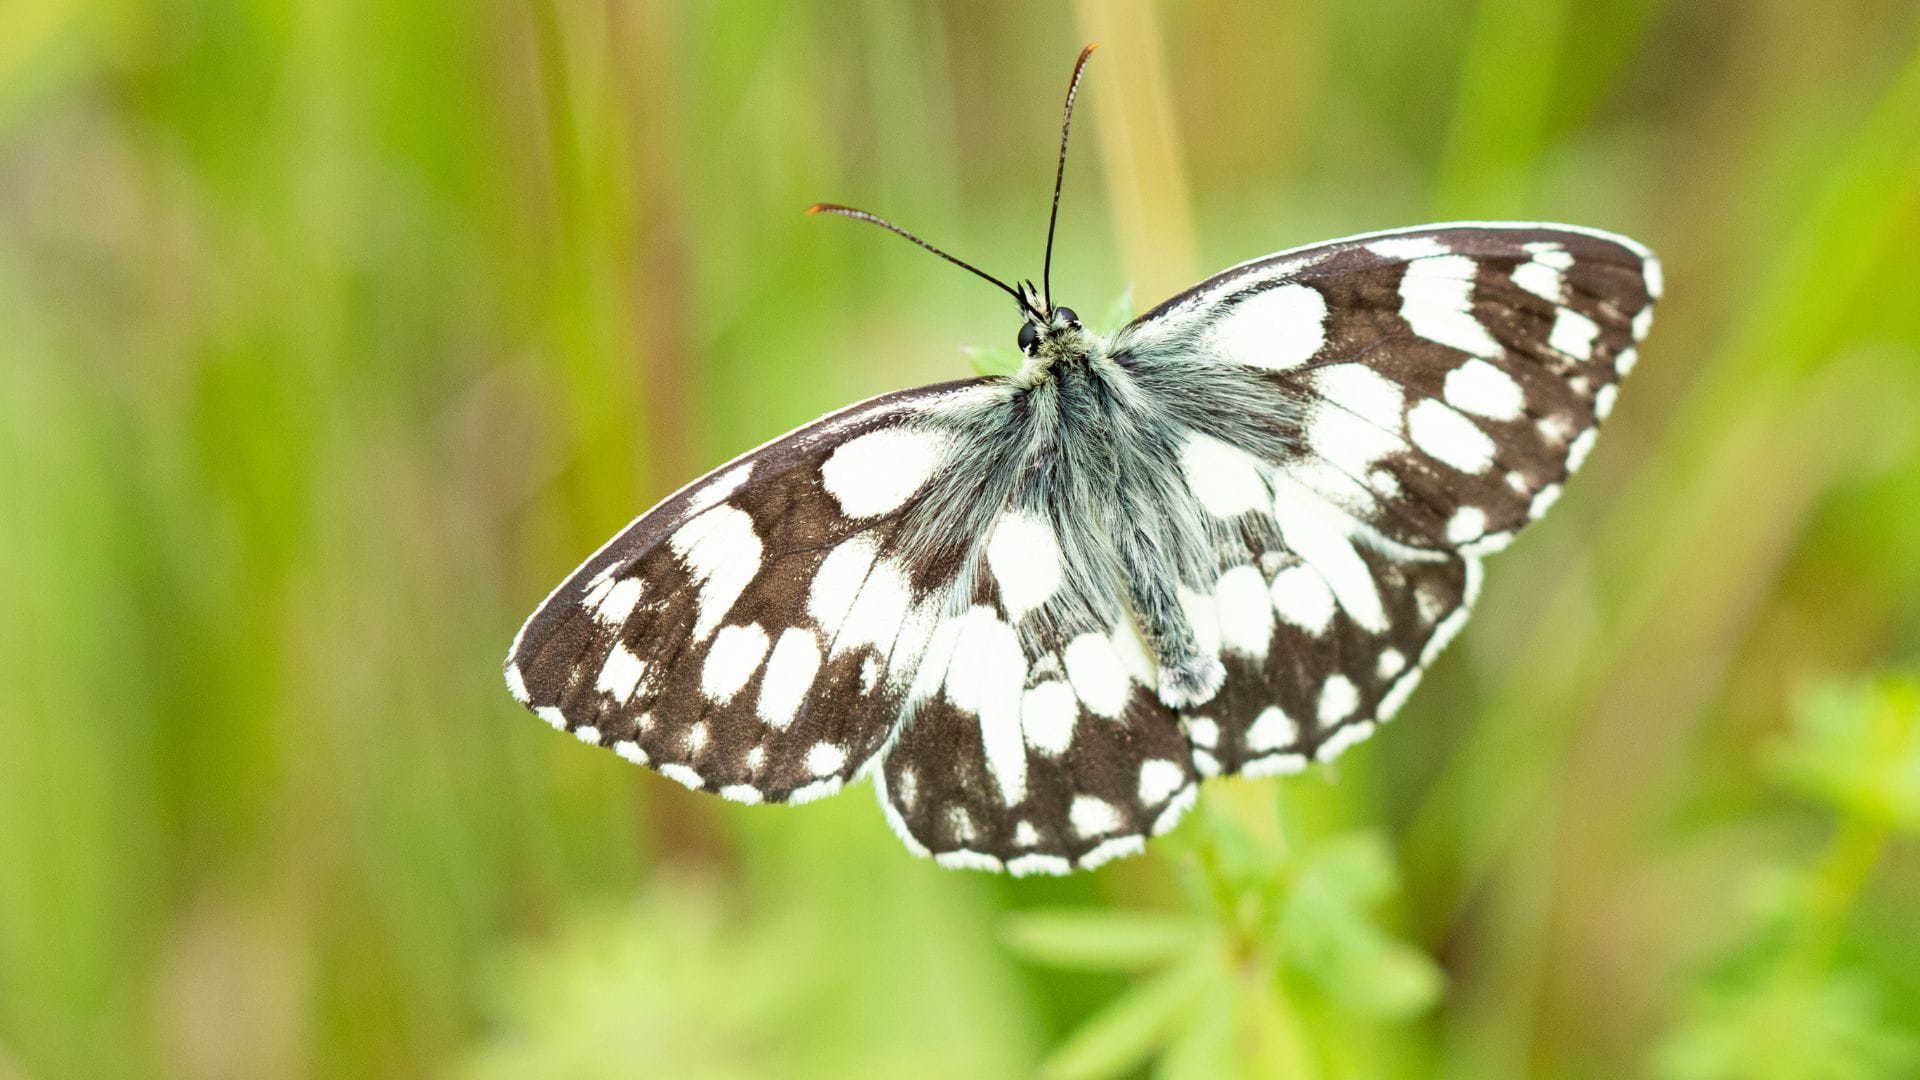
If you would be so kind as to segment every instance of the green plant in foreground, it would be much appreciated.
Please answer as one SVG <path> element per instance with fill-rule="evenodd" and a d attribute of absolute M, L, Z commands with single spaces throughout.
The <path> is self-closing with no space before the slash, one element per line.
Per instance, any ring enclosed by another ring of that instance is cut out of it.
<path fill-rule="evenodd" d="M 1026 960 L 1053 968 L 1136 975 L 1134 984 L 1068 1035 L 1042 1065 L 1042 1076 L 1088 1079 L 1126 1075 L 1158 1052 L 1157 1075 L 1174 1078 L 1259 1074 L 1310 1077 L 1320 1074 L 1330 1013 L 1386 1021 L 1406 1019 L 1430 1008 L 1442 990 L 1441 974 L 1431 958 L 1389 934 L 1372 913 L 1396 888 L 1395 868 L 1379 833 L 1355 831 L 1296 850 L 1284 839 L 1272 788 L 1223 782 L 1211 786 L 1186 834 L 1186 911 L 1159 913 L 1110 909 L 1041 909 L 1018 913 L 1004 927 L 1007 944 Z"/>
<path fill-rule="evenodd" d="M 1722 959 L 1656 1057 L 1659 1073 L 1677 1080 L 1828 1078 L 1843 1080 L 1920 1075 L 1920 1034 L 1899 1028 L 1888 1016 L 1889 988 L 1854 957 L 1847 920 L 1894 833 L 1920 834 L 1920 679 L 1889 676 L 1875 682 L 1824 686 L 1801 700 L 1790 736 L 1777 746 L 1771 760 L 1782 782 L 1836 811 L 1838 818 L 1824 855 L 1810 865 L 1786 869 L 1764 905 L 1756 926 Z"/>

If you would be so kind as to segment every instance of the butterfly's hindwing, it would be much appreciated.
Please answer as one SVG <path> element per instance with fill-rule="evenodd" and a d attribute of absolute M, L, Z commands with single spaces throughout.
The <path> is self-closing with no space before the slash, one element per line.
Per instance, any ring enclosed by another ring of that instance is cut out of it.
<path fill-rule="evenodd" d="M 1155 666 L 1131 621 L 1065 630 L 1057 636 L 1021 634 L 1005 597 L 1007 575 L 981 575 L 986 601 L 940 623 L 921 661 L 920 676 L 896 737 L 874 776 L 884 812 L 908 847 L 949 865 L 1006 870 L 1017 875 L 1068 872 L 1141 850 L 1146 839 L 1175 825 L 1196 797 L 1197 774 L 1173 713 L 1154 696 Z M 1036 639 L 1056 646 L 1036 652 Z"/>

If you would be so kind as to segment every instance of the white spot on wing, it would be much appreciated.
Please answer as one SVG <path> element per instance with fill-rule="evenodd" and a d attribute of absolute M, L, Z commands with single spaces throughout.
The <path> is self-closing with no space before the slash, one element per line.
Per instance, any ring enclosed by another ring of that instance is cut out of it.
<path fill-rule="evenodd" d="M 1363 477 L 1380 458 L 1402 448 L 1401 429 L 1405 398 L 1399 386 L 1371 368 L 1357 362 L 1332 365 L 1314 373 L 1313 388 L 1324 400 L 1311 410 L 1307 431 L 1309 445 L 1316 455 L 1336 465 L 1348 477 Z"/>
<path fill-rule="evenodd" d="M 1561 485 L 1555 484 L 1550 484 L 1540 490 L 1531 500 L 1529 508 L 1529 514 L 1531 518 L 1537 518 L 1543 515 L 1557 500 L 1562 491 Z"/>
<path fill-rule="evenodd" d="M 957 843 L 964 844 L 975 839 L 977 832 L 974 822 L 965 808 L 957 804 L 949 807 L 946 814 L 949 833 Z"/>
<path fill-rule="evenodd" d="M 1214 596 L 1223 647 L 1263 661 L 1266 657 L 1273 630 L 1273 613 L 1265 581 L 1253 566 L 1239 566 L 1225 572 L 1217 582 Z"/>
<path fill-rule="evenodd" d="M 718 794 L 725 798 L 735 802 L 751 805 L 761 803 L 764 795 L 755 787 L 745 784 L 735 784 L 722 787 L 718 790 Z"/>
<path fill-rule="evenodd" d="M 1047 680 L 1026 691 L 1022 700 L 1021 723 L 1026 742 L 1038 752 L 1051 756 L 1059 756 L 1071 746 L 1079 705 L 1072 689 L 1064 682 Z"/>
<path fill-rule="evenodd" d="M 1549 346 L 1578 360 L 1587 361 L 1592 359 L 1592 346 L 1599 333 L 1599 328 L 1589 317 L 1571 308 L 1563 307 L 1557 309 L 1555 321 L 1548 338 Z"/>
<path fill-rule="evenodd" d="M 1270 599 L 1275 610 L 1283 620 L 1316 636 L 1325 632 L 1335 611 L 1335 599 L 1325 580 L 1311 566 L 1297 565 L 1282 570 L 1275 576 L 1270 591 Z"/>
<path fill-rule="evenodd" d="M 750 461 L 720 475 L 694 493 L 683 513 L 690 517 L 728 498 L 746 483 L 755 468 L 755 463 Z"/>
<path fill-rule="evenodd" d="M 1500 356 L 1502 348 L 1470 310 L 1477 266 L 1473 259 L 1462 255 L 1446 255 L 1419 259 L 1408 264 L 1400 285 L 1401 313 L 1415 334 L 1480 357 Z"/>
<path fill-rule="evenodd" d="M 1396 648 L 1386 648 L 1380 654 L 1376 663 L 1376 676 L 1382 680 L 1392 679 L 1405 669 L 1407 661 L 1405 655 Z"/>
<path fill-rule="evenodd" d="M 840 624 L 829 651 L 830 655 L 837 656 L 865 645 L 872 645 L 883 655 L 889 653 L 894 637 L 899 633 L 911 599 L 906 575 L 894 559 L 886 559 L 873 564 L 853 604 Z"/>
<path fill-rule="evenodd" d="M 1129 835 L 1104 841 L 1080 857 L 1079 863 L 1083 869 L 1092 870 L 1116 858 L 1137 854 L 1144 850 L 1144 838 L 1137 835 Z"/>
<path fill-rule="evenodd" d="M 1153 822 L 1151 830 L 1154 835 L 1160 835 L 1173 828 L 1197 800 L 1198 784 L 1189 784 L 1177 792 Z"/>
<path fill-rule="evenodd" d="M 1358 625 L 1377 633 L 1386 631 L 1387 622 L 1380 595 L 1369 568 L 1354 547 L 1348 535 L 1349 524 L 1323 502 L 1282 478 L 1282 486 L 1276 497 L 1275 513 L 1285 545 L 1320 574 L 1341 606 Z"/>
<path fill-rule="evenodd" d="M 1604 386 L 1595 394 L 1594 409 L 1597 418 L 1604 420 L 1610 415 L 1616 403 L 1619 391 L 1617 384 L 1609 384 Z"/>
<path fill-rule="evenodd" d="M 1318 404 L 1310 410 L 1307 428 L 1307 441 L 1313 453 L 1335 467 L 1342 475 L 1332 484 L 1340 491 L 1348 490 L 1347 479 L 1366 475 L 1379 460 L 1405 446 L 1399 434 L 1400 422 L 1398 413 L 1384 426 L 1365 416 L 1327 404 Z"/>
<path fill-rule="evenodd" d="M 871 517 L 897 510 L 923 487 L 944 458 L 948 440 L 936 432 L 919 428 L 894 426 L 882 428 L 856 437 L 836 448 L 821 466 L 822 487 L 835 498 L 844 513 L 853 518 Z"/>
<path fill-rule="evenodd" d="M 829 636 L 837 634 L 848 610 L 852 607 L 869 572 L 876 554 L 876 545 L 869 536 L 858 535 L 841 542 L 825 558 L 817 569 L 809 588 L 807 602 L 808 612 Z"/>
<path fill-rule="evenodd" d="M 1187 623 L 1194 633 L 1195 642 L 1203 654 L 1216 657 L 1221 649 L 1220 619 L 1213 595 L 1195 592 L 1181 585 L 1175 590 Z"/>
<path fill-rule="evenodd" d="M 697 599 L 698 615 L 691 636 L 697 641 L 706 639 L 716 629 L 759 569 L 763 546 L 749 515 L 737 508 L 723 504 L 706 511 L 677 530 L 669 539 L 669 545 L 688 567 L 694 580 L 701 584 Z"/>
<path fill-rule="evenodd" d="M 639 578 L 627 578 L 607 586 L 593 607 L 594 618 L 602 624 L 613 625 L 623 624 L 631 615 L 642 593 L 643 583 Z"/>
<path fill-rule="evenodd" d="M 939 623 L 939 611 L 946 598 L 937 591 L 926 596 L 905 615 L 888 660 L 889 686 L 896 689 L 907 683 L 919 669 L 921 659 Z"/>
<path fill-rule="evenodd" d="M 638 685 L 648 674 L 649 666 L 630 650 L 624 643 L 615 641 L 602 667 L 595 684 L 595 690 L 609 695 L 622 704 L 630 701 Z"/>
<path fill-rule="evenodd" d="M 1146 806 L 1158 805 L 1186 784 L 1186 773 L 1176 762 L 1163 759 L 1148 759 L 1142 763 L 1139 773 L 1138 792 L 1139 801 Z"/>
<path fill-rule="evenodd" d="M 1398 431 L 1404 406 L 1404 394 L 1398 385 L 1372 368 L 1360 363 L 1340 363 L 1318 369 L 1313 376 L 1314 389 L 1326 400 L 1389 431 Z"/>
<path fill-rule="evenodd" d="M 1130 689 L 1128 677 L 1108 638 L 1100 634 L 1086 633 L 1075 638 L 1065 649 L 1064 659 L 1068 677 L 1078 698 L 1091 713 L 1111 719 L 1117 719 L 1124 711 Z"/>
<path fill-rule="evenodd" d="M 1195 745 L 1211 749 L 1218 745 L 1219 731 L 1217 723 L 1210 717 L 1183 717 L 1183 724 L 1188 740 Z"/>
<path fill-rule="evenodd" d="M 1123 618 L 1115 627 L 1110 637 L 1115 653 L 1130 676 L 1143 686 L 1153 686 L 1156 680 L 1156 665 L 1131 618 Z"/>
<path fill-rule="evenodd" d="M 1492 465 L 1495 449 L 1493 441 L 1470 420 L 1441 401 L 1428 399 L 1420 402 L 1408 413 L 1409 431 L 1416 446 L 1429 455 L 1463 472 L 1477 474 Z"/>
<path fill-rule="evenodd" d="M 511 694 L 517 700 L 524 704 L 530 701 L 530 694 L 517 663 L 509 662 L 505 668 L 505 679 Z"/>
<path fill-rule="evenodd" d="M 1456 409 L 1499 420 L 1511 421 L 1520 418 L 1524 409 L 1524 394 L 1518 382 L 1508 373 L 1488 361 L 1475 358 L 1447 374 L 1444 384 L 1444 400 Z"/>
<path fill-rule="evenodd" d="M 1069 819 L 1075 831 L 1080 837 L 1089 839 L 1096 836 L 1116 831 L 1123 827 L 1124 820 L 1117 808 L 1102 799 L 1089 795 L 1081 794 L 1075 796 L 1069 808 Z"/>
<path fill-rule="evenodd" d="M 1230 362 L 1278 370 L 1294 368 L 1309 361 L 1325 343 L 1326 300 L 1319 291 L 1308 285 L 1293 283 L 1269 288 L 1234 304 L 1212 333 L 1212 343 Z"/>
<path fill-rule="evenodd" d="M 1024 799 L 1027 791 L 1026 748 L 1022 727 L 1022 688 L 1026 680 L 1026 662 L 1016 631 L 985 606 L 975 606 L 962 617 L 963 625 L 958 634 L 946 674 L 945 695 L 958 708 L 977 715 L 986 764 L 1004 803 L 1011 807 Z"/>
<path fill-rule="evenodd" d="M 1392 237 L 1376 240 L 1365 245 L 1369 252 L 1387 259 L 1398 260 L 1413 260 L 1449 254 L 1450 249 L 1434 237 Z"/>
<path fill-rule="evenodd" d="M 1308 761 L 1303 755 L 1291 753 L 1281 753 L 1246 762 L 1241 768 L 1240 775 L 1249 778 L 1279 775 L 1295 775 L 1305 770 Z"/>
<path fill-rule="evenodd" d="M 767 663 L 757 707 L 760 717 L 775 728 L 783 729 L 793 722 L 815 679 L 820 663 L 820 651 L 815 634 L 803 628 L 789 626 L 776 642 Z"/>
<path fill-rule="evenodd" d="M 648 755 L 637 743 L 630 740 L 618 740 L 612 746 L 613 751 L 623 759 L 638 765 L 646 765 L 649 760 Z"/>
<path fill-rule="evenodd" d="M 1318 718 L 1322 725 L 1329 725 L 1343 720 L 1352 715 L 1359 705 L 1358 690 L 1354 683 L 1344 675 L 1334 673 L 1323 684 L 1316 710 Z"/>
<path fill-rule="evenodd" d="M 702 693 L 713 702 L 723 704 L 731 700 L 750 680 L 768 651 L 770 642 L 767 633 L 757 623 L 743 626 L 735 625 L 722 628 L 710 647 L 702 673 Z"/>
<path fill-rule="evenodd" d="M 1402 676 L 1383 697 L 1375 712 L 1379 722 L 1385 722 L 1393 718 L 1420 682 L 1422 671 L 1418 667 Z"/>
<path fill-rule="evenodd" d="M 817 777 L 821 777 L 836 774 L 844 768 L 847 762 L 847 751 L 837 744 L 825 741 L 815 743 L 806 753 L 804 764 L 809 773 Z"/>
<path fill-rule="evenodd" d="M 1022 877 L 1038 874 L 1061 876 L 1071 872 L 1072 865 L 1065 857 L 1036 853 L 1030 853 L 1008 860 L 1005 864 L 1005 868 L 1008 873 L 1016 877 Z"/>
<path fill-rule="evenodd" d="M 818 780 L 795 789 L 787 797 L 787 802 L 797 805 L 810 802 L 833 795 L 842 788 L 844 782 L 840 777 L 836 776 Z"/>
<path fill-rule="evenodd" d="M 1206 435 L 1194 433 L 1182 448 L 1180 459 L 1187 482 L 1208 512 L 1221 519 L 1266 507 L 1268 495 L 1258 461 L 1246 452 Z"/>
<path fill-rule="evenodd" d="M 1451 516 L 1446 527 L 1446 536 L 1449 541 L 1456 544 L 1465 543 L 1481 536 L 1486 531 L 1487 517 L 1484 511 L 1475 506 L 1460 506 Z"/>
<path fill-rule="evenodd" d="M 1597 428 L 1588 428 L 1575 438 L 1568 448 L 1567 469 L 1570 474 L 1581 468 L 1591 451 L 1597 440 Z"/>
<path fill-rule="evenodd" d="M 1017 621 L 1052 597 L 1061 584 L 1062 574 L 1060 549 L 1051 526 L 1035 515 L 1022 512 L 1009 512 L 1003 516 L 991 535 L 986 548 L 987 563 L 999 587 L 1001 602 L 1011 620 Z"/>
<path fill-rule="evenodd" d="M 1516 266 L 1511 275 L 1514 284 L 1525 291 L 1557 304 L 1564 300 L 1564 278 L 1561 270 L 1543 260 L 1541 256 L 1537 255 L 1534 259 Z"/>
<path fill-rule="evenodd" d="M 657 770 L 663 775 L 691 789 L 698 790 L 704 786 L 704 779 L 689 766 L 679 763 L 665 763 L 657 766 Z"/>
<path fill-rule="evenodd" d="M 1246 747 L 1250 753 L 1259 754 L 1283 749 L 1294 744 L 1299 736 L 1298 725 L 1277 706 L 1270 706 L 1259 714 L 1244 736 Z"/>
<path fill-rule="evenodd" d="M 1342 754 L 1345 750 L 1369 737 L 1376 727 L 1371 721 L 1362 721 L 1341 728 L 1332 733 L 1316 750 L 1316 757 L 1322 761 L 1332 761 Z"/>

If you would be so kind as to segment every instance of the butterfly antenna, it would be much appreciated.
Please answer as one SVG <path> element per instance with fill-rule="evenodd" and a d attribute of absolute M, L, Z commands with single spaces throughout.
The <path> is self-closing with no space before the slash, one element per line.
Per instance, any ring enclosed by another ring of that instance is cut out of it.
<path fill-rule="evenodd" d="M 958 258 L 876 215 L 869 212 L 837 204 L 819 203 L 808 208 L 806 214 L 830 213 L 871 223 L 889 231 L 988 281 L 1014 297 L 1023 309 L 1031 311 L 1031 307 L 1021 293 L 1001 280 Z M 1044 320 L 1045 313 L 1033 312 Z"/>
<path fill-rule="evenodd" d="M 1079 55 L 1071 75 L 1064 105 L 1062 127 L 1043 267 L 1043 298 L 1048 311 L 1052 311 L 1050 287 L 1050 269 L 1068 142 L 1073 107 L 1084 69 L 1098 44 L 1088 44 Z"/>

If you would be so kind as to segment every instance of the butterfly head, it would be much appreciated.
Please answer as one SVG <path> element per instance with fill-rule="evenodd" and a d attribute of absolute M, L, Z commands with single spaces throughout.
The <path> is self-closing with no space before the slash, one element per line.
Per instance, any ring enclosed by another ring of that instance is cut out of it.
<path fill-rule="evenodd" d="M 1022 353 L 1030 359 L 1039 359 L 1044 354 L 1085 351 L 1085 332 L 1074 310 L 1063 306 L 1048 309 L 1040 293 L 1031 282 L 1021 282 L 1019 290 L 1023 322 L 1016 339 Z"/>

